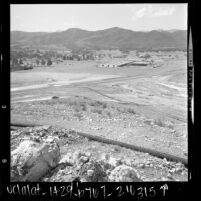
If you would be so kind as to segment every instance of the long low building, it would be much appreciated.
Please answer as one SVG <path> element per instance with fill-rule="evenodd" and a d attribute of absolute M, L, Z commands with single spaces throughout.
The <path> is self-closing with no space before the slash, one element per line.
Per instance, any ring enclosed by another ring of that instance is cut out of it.
<path fill-rule="evenodd" d="M 129 65 L 140 66 L 146 66 L 151 63 L 143 61 L 134 61 L 130 63 L 129 64 Z"/>
<path fill-rule="evenodd" d="M 110 63 L 100 64 L 99 67 L 106 67 L 113 68 L 117 67 L 132 66 L 146 66 L 150 63 L 149 62 L 141 61 L 123 61 L 121 62 L 116 62 Z"/>

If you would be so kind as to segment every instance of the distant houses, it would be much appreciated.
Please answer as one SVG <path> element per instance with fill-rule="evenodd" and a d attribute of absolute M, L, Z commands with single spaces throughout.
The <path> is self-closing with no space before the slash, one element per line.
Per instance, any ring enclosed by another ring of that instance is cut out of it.
<path fill-rule="evenodd" d="M 87 50 L 83 49 L 79 50 L 48 50 L 20 49 L 13 49 L 11 53 L 10 65 L 11 69 L 30 69 L 34 67 L 56 66 L 56 64 L 63 62 L 68 63 L 68 60 L 77 61 L 92 61 L 101 62 L 97 66 L 101 68 L 112 68 L 138 66 L 151 66 L 155 68 L 160 66 L 167 60 L 172 60 L 180 58 L 183 55 L 187 53 L 183 52 L 173 52 L 167 51 L 169 52 L 159 51 L 131 51 L 127 53 L 123 52 L 119 50 Z"/>

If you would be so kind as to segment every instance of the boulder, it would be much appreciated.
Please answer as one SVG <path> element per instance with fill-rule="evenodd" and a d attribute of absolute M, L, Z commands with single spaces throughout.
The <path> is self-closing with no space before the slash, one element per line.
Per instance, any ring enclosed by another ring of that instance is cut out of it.
<path fill-rule="evenodd" d="M 106 154 L 102 154 L 100 160 L 100 161 L 106 171 L 108 169 L 113 169 L 117 166 L 122 165 L 123 163 L 121 159 L 117 159 L 117 158 L 110 156 L 112 155 Z"/>
<path fill-rule="evenodd" d="M 85 162 L 89 161 L 89 160 L 91 156 L 91 154 L 82 152 L 80 151 L 76 151 L 73 153 L 68 153 L 62 157 L 62 158 L 59 162 L 59 164 L 67 164 L 71 165 L 78 166 L 81 164 L 85 163 Z"/>
<path fill-rule="evenodd" d="M 111 172 L 109 176 L 109 180 L 112 182 L 141 182 L 142 180 L 139 175 L 135 169 L 126 165 L 119 165 L 121 166 L 117 166 L 115 169 L 114 168 Z"/>
<path fill-rule="evenodd" d="M 90 159 L 90 160 L 82 165 L 80 169 L 78 174 L 81 182 L 104 182 L 108 181 L 108 178 L 106 173 L 99 162 L 93 159 Z"/>
<path fill-rule="evenodd" d="M 109 158 L 108 162 L 111 166 L 116 167 L 120 165 L 122 165 L 122 163 L 121 159 L 113 158 L 115 157 L 110 157 L 110 160 Z"/>
<path fill-rule="evenodd" d="M 60 159 L 60 150 L 58 144 L 53 139 L 51 140 L 47 140 L 47 141 L 43 143 L 39 143 L 31 140 L 25 140 L 22 142 L 20 144 L 16 149 L 11 152 L 11 176 L 12 180 L 17 181 L 40 181 L 41 177 L 42 177 L 53 168 L 56 167 Z"/>

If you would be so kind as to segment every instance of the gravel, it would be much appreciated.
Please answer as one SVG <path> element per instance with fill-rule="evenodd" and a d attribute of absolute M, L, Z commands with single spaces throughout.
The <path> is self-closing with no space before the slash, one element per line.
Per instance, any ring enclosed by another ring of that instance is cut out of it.
<path fill-rule="evenodd" d="M 68 130 L 50 126 L 42 126 L 44 127 L 26 128 L 21 128 L 11 132 L 11 150 L 15 152 L 20 146 L 20 144 L 28 140 L 34 144 L 42 145 L 43 144 L 48 144 L 54 147 L 56 143 L 59 147 L 61 157 L 54 166 L 52 166 L 49 172 L 39 176 L 41 177 L 36 179 L 39 181 L 58 182 L 62 181 L 67 182 L 75 180 L 100 182 L 105 181 L 124 182 L 129 181 L 133 182 L 138 181 L 161 181 L 166 180 L 183 181 L 187 181 L 187 168 L 181 163 L 169 161 L 152 156 L 146 153 L 138 152 L 117 146 L 118 145 L 110 145 L 89 140 L 85 138 L 72 133 Z M 11 170 L 15 165 L 16 169 L 21 169 L 21 166 L 16 164 L 11 166 Z M 11 174 L 11 179 L 16 181 L 16 177 Z M 23 179 L 27 176 L 22 174 L 22 175 Z"/>

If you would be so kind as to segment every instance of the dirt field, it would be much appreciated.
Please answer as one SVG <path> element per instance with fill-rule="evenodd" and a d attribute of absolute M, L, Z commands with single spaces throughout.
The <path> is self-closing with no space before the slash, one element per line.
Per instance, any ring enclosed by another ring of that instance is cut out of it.
<path fill-rule="evenodd" d="M 150 66 L 142 66 L 115 68 L 98 68 L 96 62 L 85 62 L 73 61 L 52 67 L 37 68 L 27 71 L 11 72 L 11 121 L 26 122 L 34 122 L 39 124 L 52 125 L 63 127 L 94 135 L 100 136 L 148 148 L 167 153 L 176 155 L 180 157 L 187 158 L 188 154 L 187 113 L 187 61 L 183 57 L 176 60 L 166 60 L 163 65 L 157 68 Z M 179 180 L 186 180 L 188 175 L 180 177 Z M 53 96 L 59 97 L 56 99 L 52 99 Z"/>

